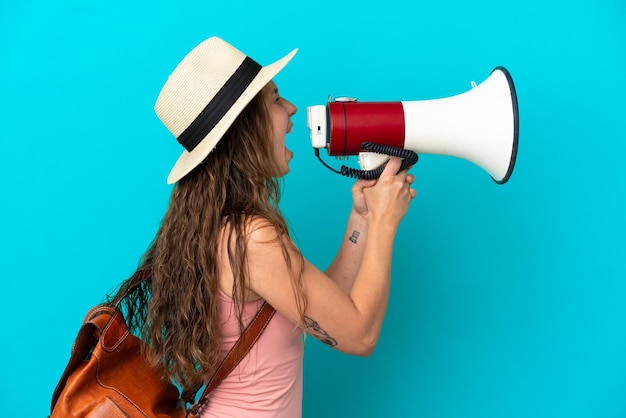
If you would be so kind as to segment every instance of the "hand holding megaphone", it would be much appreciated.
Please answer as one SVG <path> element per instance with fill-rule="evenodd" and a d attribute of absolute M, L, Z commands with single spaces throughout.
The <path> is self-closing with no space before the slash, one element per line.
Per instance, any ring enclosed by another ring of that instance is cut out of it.
<path fill-rule="evenodd" d="M 325 148 L 330 156 L 343 157 L 358 154 L 361 170 L 342 167 L 341 174 L 351 177 L 372 178 L 379 176 L 390 154 L 404 159 L 403 168 L 417 162 L 417 153 L 455 156 L 467 160 L 481 167 L 488 172 L 496 183 L 503 184 L 510 178 L 515 164 L 518 144 L 519 122 L 516 91 L 510 73 L 504 67 L 497 67 L 485 81 L 479 85 L 472 83 L 472 89 L 464 93 L 447 98 L 417 101 L 385 102 L 360 102 L 351 98 L 340 98 L 323 105 L 307 107 L 307 120 L 312 144 L 319 158 L 319 149 Z"/>
<path fill-rule="evenodd" d="M 367 203 L 367 212 L 368 222 L 373 222 L 382 223 L 396 229 L 407 212 L 411 201 L 416 195 L 416 190 L 411 187 L 413 175 L 408 175 L 407 171 L 400 168 L 401 164 L 401 160 L 396 157 L 391 157 L 380 176 L 372 187 L 366 187 L 361 190 Z"/>

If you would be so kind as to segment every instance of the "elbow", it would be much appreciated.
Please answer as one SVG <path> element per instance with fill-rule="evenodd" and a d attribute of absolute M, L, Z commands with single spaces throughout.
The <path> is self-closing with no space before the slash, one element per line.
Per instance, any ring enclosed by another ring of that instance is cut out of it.
<path fill-rule="evenodd" d="M 349 349 L 345 351 L 349 354 L 362 357 L 368 357 L 372 355 L 376 347 L 378 340 L 378 335 L 374 336 L 365 337 L 360 339 L 352 345 Z"/>
<path fill-rule="evenodd" d="M 376 338 L 365 341 L 362 343 L 360 352 L 358 354 L 359 356 L 364 357 L 368 357 L 372 355 L 376 347 L 378 341 L 378 337 L 376 337 Z"/>
<path fill-rule="evenodd" d="M 372 355 L 374 351 L 375 347 L 375 345 L 371 346 L 372 345 L 368 346 L 365 346 L 361 347 L 358 351 L 354 353 L 354 355 L 362 357 L 368 357 Z"/>
<path fill-rule="evenodd" d="M 382 324 L 376 323 L 365 323 L 362 327 L 356 328 L 355 327 L 351 346 L 350 354 L 362 357 L 370 357 L 374 352 L 379 340 Z"/>

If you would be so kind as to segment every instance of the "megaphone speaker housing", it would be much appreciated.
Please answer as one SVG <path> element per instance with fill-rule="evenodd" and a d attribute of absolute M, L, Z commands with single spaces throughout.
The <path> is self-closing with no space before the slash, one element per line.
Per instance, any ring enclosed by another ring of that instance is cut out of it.
<path fill-rule="evenodd" d="M 514 169 L 517 153 L 519 133 L 519 122 L 517 96 L 511 75 L 504 67 L 496 67 L 487 79 L 479 85 L 472 83 L 472 89 L 459 95 L 439 99 L 393 102 L 360 102 L 353 100 L 337 100 L 326 105 L 324 118 L 321 105 L 307 108 L 312 145 L 316 148 L 326 147 L 330 156 L 356 155 L 361 152 L 361 144 L 366 141 L 411 150 L 419 154 L 433 154 L 453 156 L 467 160 L 479 166 L 489 173 L 496 183 L 503 184 L 508 181 Z"/>

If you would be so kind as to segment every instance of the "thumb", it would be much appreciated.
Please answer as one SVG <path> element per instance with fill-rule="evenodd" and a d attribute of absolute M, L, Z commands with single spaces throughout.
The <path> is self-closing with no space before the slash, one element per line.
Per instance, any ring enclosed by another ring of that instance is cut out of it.
<path fill-rule="evenodd" d="M 359 179 L 357 182 L 358 187 L 361 189 L 372 187 L 376 184 L 377 180 L 378 179 Z"/>
<path fill-rule="evenodd" d="M 359 194 L 363 193 L 364 189 L 370 188 L 372 187 L 377 183 L 377 179 L 372 179 L 368 180 L 364 179 L 359 179 L 353 184 L 352 189 L 352 193 L 355 194 Z"/>

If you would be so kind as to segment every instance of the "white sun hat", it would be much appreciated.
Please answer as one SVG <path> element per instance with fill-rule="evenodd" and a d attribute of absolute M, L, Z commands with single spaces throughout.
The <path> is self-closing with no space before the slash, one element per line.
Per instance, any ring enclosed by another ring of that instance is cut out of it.
<path fill-rule="evenodd" d="M 281 59 L 267 66 L 262 66 L 220 38 L 214 36 L 204 41 L 187 54 L 174 70 L 163 87 L 156 101 L 155 110 L 158 117 L 185 149 L 170 172 L 167 181 L 168 185 L 177 182 L 202 162 L 214 148 L 237 117 L 254 97 L 296 54 L 297 48 Z"/>

